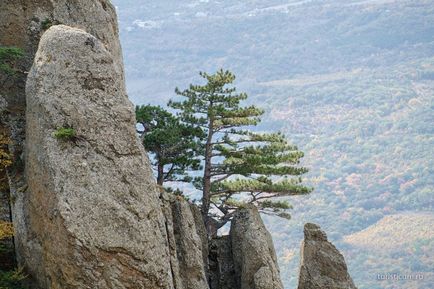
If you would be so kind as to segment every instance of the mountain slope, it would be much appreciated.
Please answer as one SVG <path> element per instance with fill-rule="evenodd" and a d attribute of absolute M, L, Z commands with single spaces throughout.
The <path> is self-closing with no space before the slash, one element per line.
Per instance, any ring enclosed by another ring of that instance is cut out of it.
<path fill-rule="evenodd" d="M 432 284 L 431 280 L 434 278 L 434 240 L 434 214 L 431 212 L 422 212 L 420 213 L 402 213 L 386 216 L 376 223 L 361 231 L 344 237 L 344 243 L 349 244 L 347 251 L 356 258 L 352 261 L 353 270 L 362 271 L 361 275 L 370 281 L 367 282 L 371 288 L 412 288 L 417 289 L 424 288 L 429 289 Z M 400 278 L 403 280 L 383 280 L 388 277 Z M 374 279 L 368 277 L 377 275 Z M 364 257 L 360 258 L 363 253 Z"/>

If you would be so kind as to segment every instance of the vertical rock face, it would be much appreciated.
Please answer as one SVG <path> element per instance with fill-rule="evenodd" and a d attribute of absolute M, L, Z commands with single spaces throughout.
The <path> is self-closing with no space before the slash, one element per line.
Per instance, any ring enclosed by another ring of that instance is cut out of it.
<path fill-rule="evenodd" d="M 166 226 L 170 256 L 171 271 L 173 276 L 173 281 L 175 289 L 209 289 L 206 275 L 206 268 L 203 255 L 203 240 L 200 235 L 200 232 L 205 231 L 204 225 L 202 221 L 196 222 L 193 211 L 192 205 L 185 201 L 165 193 L 162 194 L 163 204 L 163 210 L 166 221 Z"/>
<path fill-rule="evenodd" d="M 37 50 L 40 37 L 51 25 L 61 23 L 82 29 L 97 37 L 112 55 L 115 69 L 122 80 L 124 77 L 121 51 L 118 33 L 117 20 L 115 10 L 109 0 L 0 0 L 0 46 L 12 46 L 20 48 L 25 52 L 25 57 L 19 61 L 17 67 L 19 71 L 15 76 L 6 78 L 0 75 L 0 82 L 2 86 L 0 93 L 0 131 L 5 133 L 11 140 L 9 148 L 14 160 L 13 166 L 8 170 L 8 175 L 11 198 L 14 202 L 12 210 L 17 236 L 23 235 L 25 229 L 22 192 L 26 189 L 26 183 L 23 177 L 24 165 L 23 151 L 25 132 L 25 112 L 26 108 L 25 85 L 27 77 L 26 73 L 30 68 Z M 6 201 L 0 201 L 0 208 L 6 211 L 9 207 L 7 201 L 9 193 L 8 191 Z M 121 80 L 118 84 L 120 90 L 125 84 Z M 18 260 L 22 259 L 18 250 Z"/>
<path fill-rule="evenodd" d="M 280 275 L 275 252 L 271 236 L 264 225 L 257 209 L 254 206 L 246 208 L 240 209 L 233 218 L 230 234 L 231 238 L 234 265 L 238 288 L 245 289 L 282 289 L 283 287 L 280 279 Z"/>
<path fill-rule="evenodd" d="M 118 66 L 117 56 L 112 54 L 100 40 L 82 30 L 61 25 L 51 27 L 43 36 L 27 81 L 26 144 L 26 177 L 28 188 L 23 194 L 18 241 L 21 260 L 36 280 L 39 288 L 173 288 L 168 249 L 165 245 L 164 221 L 159 204 L 157 189 L 144 151 L 136 136 L 133 107 L 127 98 L 124 88 L 122 71 Z M 60 139 L 53 136 L 59 128 L 72 128 L 77 135 Z"/>
<path fill-rule="evenodd" d="M 334 245 L 328 242 L 326 234 L 321 229 L 318 225 L 307 223 L 304 228 L 304 234 L 305 238 L 302 244 L 301 251 L 301 264 L 298 289 L 356 289 L 356 288 L 348 272 L 344 258 Z"/>
<path fill-rule="evenodd" d="M 208 237 L 205 225 L 203 221 L 202 213 L 201 212 L 199 207 L 195 205 L 190 203 L 189 205 L 193 216 L 195 225 L 196 233 L 200 238 L 202 247 L 201 249 L 203 262 L 205 270 L 205 273 L 208 280 L 209 267 L 209 263 L 208 259 L 209 253 L 209 244 Z"/>

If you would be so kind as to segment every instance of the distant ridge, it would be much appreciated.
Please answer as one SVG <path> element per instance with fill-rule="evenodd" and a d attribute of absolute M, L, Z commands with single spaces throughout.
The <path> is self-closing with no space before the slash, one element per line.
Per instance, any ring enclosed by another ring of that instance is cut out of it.
<path fill-rule="evenodd" d="M 368 248 L 374 250 L 388 250 L 392 251 L 399 250 L 406 246 L 410 245 L 416 241 L 421 240 L 427 240 L 434 239 L 434 232 L 432 228 L 434 227 L 434 213 L 430 212 L 420 212 L 416 213 L 412 212 L 403 213 L 385 216 L 376 223 L 361 231 L 344 237 L 344 242 L 359 247 Z"/>

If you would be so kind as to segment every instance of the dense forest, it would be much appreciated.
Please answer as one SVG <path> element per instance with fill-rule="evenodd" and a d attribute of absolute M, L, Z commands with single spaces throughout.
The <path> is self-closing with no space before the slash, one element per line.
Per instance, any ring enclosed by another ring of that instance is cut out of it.
<path fill-rule="evenodd" d="M 296 288 L 299 247 L 302 236 L 302 224 L 307 221 L 318 222 L 329 234 L 330 238 L 346 256 L 352 276 L 359 288 L 395 288 L 396 283 L 376 280 L 377 274 L 423 272 L 425 279 L 406 281 L 404 288 L 430 288 L 434 243 L 432 234 L 424 234 L 434 223 L 432 216 L 434 183 L 433 178 L 434 156 L 434 3 L 428 0 L 406 1 L 379 0 L 365 1 L 285 1 L 281 0 L 265 1 L 166 1 L 151 2 L 145 1 L 115 1 L 119 14 L 129 93 L 135 104 L 166 104 L 169 99 L 175 97 L 174 89 L 199 81 L 197 73 L 201 71 L 213 72 L 220 68 L 229 69 L 237 75 L 236 87 L 249 94 L 249 101 L 264 108 L 266 112 L 257 131 L 281 131 L 306 154 L 302 165 L 309 168 L 308 184 L 316 188 L 311 195 L 292 197 L 288 199 L 294 207 L 290 221 L 264 216 L 276 244 L 285 288 Z M 396 245 L 378 251 L 366 249 L 364 240 L 371 239 L 373 244 L 380 238 L 377 232 L 388 227 L 393 227 L 382 240 Z M 418 228 L 408 234 L 398 228 Z"/>

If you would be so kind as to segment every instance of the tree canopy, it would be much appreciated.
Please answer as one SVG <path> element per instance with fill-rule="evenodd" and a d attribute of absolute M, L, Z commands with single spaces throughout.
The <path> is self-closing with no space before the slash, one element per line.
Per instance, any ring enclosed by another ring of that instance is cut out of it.
<path fill-rule="evenodd" d="M 218 70 L 215 74 L 199 73 L 206 83 L 201 85 L 191 85 L 185 90 L 175 89 L 176 94 L 180 97 L 180 101 L 170 101 L 168 106 L 176 111 L 176 115 L 158 106 L 136 106 L 136 121 L 142 126 L 139 130 L 144 147 L 151 153 L 157 176 L 157 182 L 161 185 L 168 181 L 186 181 L 191 183 L 202 192 L 201 209 L 209 234 L 213 235 L 230 220 L 237 209 L 248 204 L 254 204 L 264 213 L 289 218 L 287 210 L 292 207 L 284 200 L 274 198 L 311 193 L 312 189 L 304 185 L 301 178 L 308 170 L 299 164 L 304 154 L 295 146 L 290 144 L 284 134 L 259 132 L 252 130 L 261 120 L 263 110 L 253 105 L 243 107 L 242 102 L 247 99 L 247 93 L 240 93 L 231 85 L 235 80 L 235 75 L 229 71 Z M 196 171 L 193 179 L 188 171 Z"/>
<path fill-rule="evenodd" d="M 310 193 L 312 189 L 303 185 L 300 176 L 308 171 L 299 165 L 303 154 L 297 147 L 289 144 L 284 135 L 277 133 L 261 133 L 255 132 L 250 129 L 259 123 L 263 110 L 253 105 L 247 106 L 242 106 L 241 102 L 247 99 L 247 94 L 237 92 L 235 87 L 229 86 L 235 81 L 235 75 L 229 71 L 218 70 L 215 74 L 199 73 L 206 83 L 202 85 L 191 85 L 185 90 L 175 89 L 176 93 L 184 99 L 180 101 L 170 101 L 169 106 L 176 110 L 178 116 L 185 124 L 202 129 L 206 137 L 200 139 L 203 149 L 199 155 L 204 165 L 203 175 L 195 180 L 194 185 L 202 191 L 202 201 L 201 208 L 209 233 L 213 234 L 231 219 L 233 212 L 238 208 L 248 203 L 253 203 L 265 213 L 274 214 L 284 217 L 290 216 L 284 211 L 291 207 L 285 202 L 281 201 L 273 202 L 270 198 Z"/>
<path fill-rule="evenodd" d="M 190 170 L 198 170 L 200 167 L 200 160 L 195 157 L 198 154 L 201 146 L 196 139 L 202 135 L 201 130 L 183 123 L 175 116 L 169 112 L 158 106 L 145 105 L 136 107 L 136 118 L 141 127 L 138 132 L 140 133 L 142 142 L 146 150 L 152 154 L 153 164 L 157 173 L 157 183 L 162 186 L 164 182 L 171 181 L 192 181 L 187 172 Z"/>

